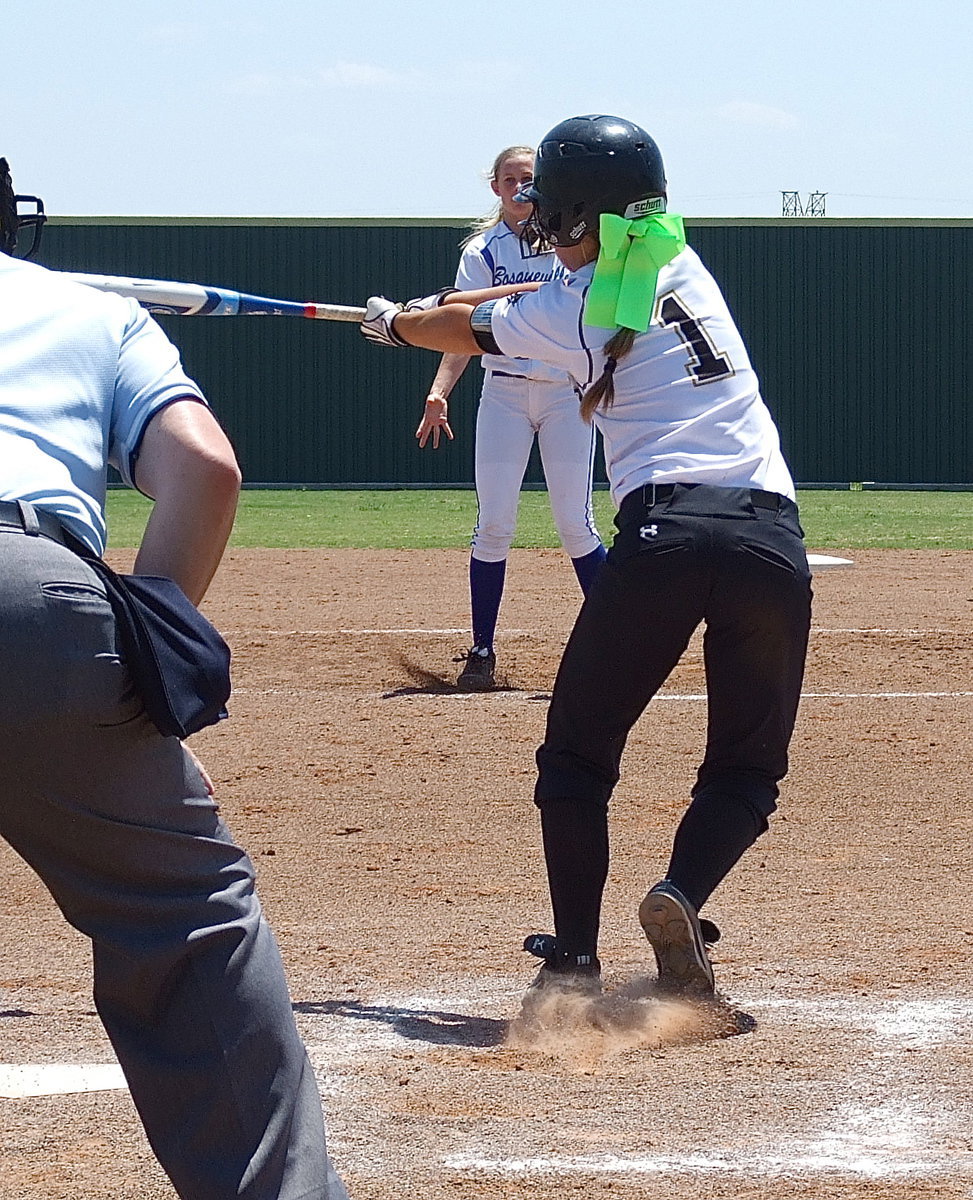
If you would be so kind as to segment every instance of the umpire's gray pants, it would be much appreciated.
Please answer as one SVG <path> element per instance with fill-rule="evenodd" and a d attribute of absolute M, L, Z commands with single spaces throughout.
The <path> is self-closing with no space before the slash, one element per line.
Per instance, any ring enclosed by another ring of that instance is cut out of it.
<path fill-rule="evenodd" d="M 123 1069 L 152 1148 L 183 1200 L 346 1200 L 345 1189 L 329 1163 L 317 1084 L 295 1025 L 278 949 L 255 896 L 253 865 L 231 839 L 194 765 L 177 739 L 161 737 L 144 715 L 117 652 L 114 621 L 101 584 L 81 559 L 53 541 L 3 529 L 0 533 L 0 833 L 39 874 L 67 919 L 93 942 L 95 1004 Z"/>

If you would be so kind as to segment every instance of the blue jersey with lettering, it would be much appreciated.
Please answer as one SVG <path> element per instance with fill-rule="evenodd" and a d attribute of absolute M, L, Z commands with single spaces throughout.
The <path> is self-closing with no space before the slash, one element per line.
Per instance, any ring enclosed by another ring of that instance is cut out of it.
<path fill-rule="evenodd" d="M 455 286 L 463 291 L 474 290 L 525 282 L 546 282 L 565 279 L 567 274 L 552 250 L 535 253 L 521 243 L 520 234 L 511 229 L 503 220 L 474 238 L 464 248 L 456 275 Z M 483 369 L 505 372 L 535 379 L 564 380 L 565 372 L 537 359 L 526 359 L 495 355 L 481 355 Z"/>

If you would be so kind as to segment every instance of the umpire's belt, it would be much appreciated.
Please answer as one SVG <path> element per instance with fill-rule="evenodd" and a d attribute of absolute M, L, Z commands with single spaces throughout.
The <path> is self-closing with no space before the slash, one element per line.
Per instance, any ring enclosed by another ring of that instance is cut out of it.
<path fill-rule="evenodd" d="M 53 513 L 37 507 L 31 503 L 20 500 L 18 501 L 0 501 L 0 531 L 8 529 L 25 533 L 31 536 L 43 536 L 67 546 L 69 544 L 59 520 Z"/>
<path fill-rule="evenodd" d="M 639 515 L 659 504 L 669 501 L 677 490 L 688 492 L 703 486 L 710 492 L 726 491 L 728 502 L 731 496 L 749 495 L 750 503 L 755 507 L 778 512 L 785 498 L 775 492 L 758 489 L 721 489 L 707 485 L 688 483 L 677 483 L 659 484 L 649 483 L 635 489 L 623 498 L 619 507 L 618 522 L 638 519 Z M 727 506 L 732 513 L 732 506 L 729 502 Z"/>

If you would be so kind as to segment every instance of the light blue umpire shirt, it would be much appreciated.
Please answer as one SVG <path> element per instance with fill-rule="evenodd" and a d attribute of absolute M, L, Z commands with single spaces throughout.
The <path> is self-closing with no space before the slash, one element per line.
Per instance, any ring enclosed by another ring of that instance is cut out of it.
<path fill-rule="evenodd" d="M 26 500 L 58 516 L 66 528 L 99 556 L 106 545 L 105 499 L 109 464 L 117 469 L 125 483 L 135 488 L 134 467 L 148 421 L 165 406 L 183 397 L 206 403 L 198 386 L 184 373 L 178 352 L 156 321 L 132 299 L 106 294 L 68 280 L 40 266 L 0 254 L 0 500 Z"/>

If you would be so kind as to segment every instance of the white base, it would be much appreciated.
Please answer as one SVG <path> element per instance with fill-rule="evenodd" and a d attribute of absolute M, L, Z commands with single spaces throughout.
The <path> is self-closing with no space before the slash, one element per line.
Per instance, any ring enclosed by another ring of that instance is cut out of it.
<path fill-rule="evenodd" d="M 120 1067 L 116 1064 L 0 1064 L 0 1098 L 14 1099 L 35 1096 L 45 1096 L 126 1088 L 127 1084 Z"/>
<path fill-rule="evenodd" d="M 854 565 L 853 560 L 832 556 L 817 554 L 808 554 L 807 557 L 809 565 L 813 571 L 830 568 L 843 567 L 849 567 Z"/>

